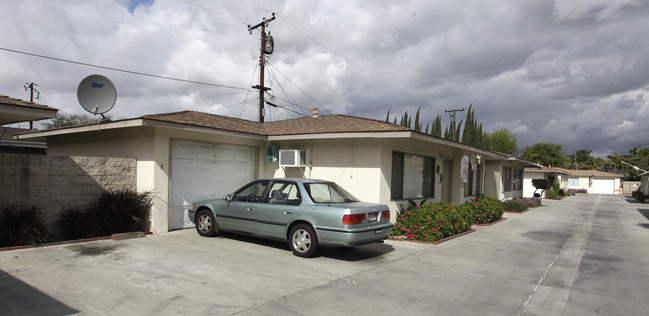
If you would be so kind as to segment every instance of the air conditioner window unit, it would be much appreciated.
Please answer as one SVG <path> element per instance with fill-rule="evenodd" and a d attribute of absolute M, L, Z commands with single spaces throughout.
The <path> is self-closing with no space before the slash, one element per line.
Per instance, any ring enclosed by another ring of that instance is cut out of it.
<path fill-rule="evenodd" d="M 280 167 L 302 167 L 306 166 L 306 150 L 279 150 L 279 161 Z"/>

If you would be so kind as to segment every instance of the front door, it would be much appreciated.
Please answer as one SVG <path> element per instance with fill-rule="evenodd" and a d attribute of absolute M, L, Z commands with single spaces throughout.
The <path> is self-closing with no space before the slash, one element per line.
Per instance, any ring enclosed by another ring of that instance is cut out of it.
<path fill-rule="evenodd" d="M 453 161 L 449 159 L 443 159 L 443 168 L 442 175 L 443 173 L 442 182 L 442 201 L 449 202 L 449 203 L 453 202 L 452 199 L 453 177 Z"/>

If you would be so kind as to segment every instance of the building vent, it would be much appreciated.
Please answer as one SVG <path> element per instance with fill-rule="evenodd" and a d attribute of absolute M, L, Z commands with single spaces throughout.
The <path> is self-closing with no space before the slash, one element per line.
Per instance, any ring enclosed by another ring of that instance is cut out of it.
<path fill-rule="evenodd" d="M 279 161 L 280 167 L 306 167 L 306 150 L 279 150 Z"/>

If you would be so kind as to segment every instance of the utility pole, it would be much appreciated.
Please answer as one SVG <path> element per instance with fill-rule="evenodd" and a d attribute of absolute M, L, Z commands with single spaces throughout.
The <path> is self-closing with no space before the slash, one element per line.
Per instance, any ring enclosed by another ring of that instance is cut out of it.
<path fill-rule="evenodd" d="M 269 22 L 273 21 L 275 19 L 275 15 L 276 14 L 272 13 L 272 17 L 268 19 L 264 17 L 260 23 L 254 26 L 248 25 L 248 29 L 251 35 L 253 30 L 261 27 L 261 37 L 260 60 L 260 72 L 259 85 L 254 86 L 252 87 L 259 90 L 259 122 L 262 123 L 264 122 L 265 113 L 264 104 L 264 92 L 272 89 L 264 87 L 264 54 L 272 54 L 274 46 L 272 36 L 266 34 L 265 29 Z"/>
<path fill-rule="evenodd" d="M 461 109 L 445 110 L 446 113 L 450 113 L 450 118 L 451 128 L 453 132 L 453 139 L 455 142 L 456 138 L 455 124 L 456 122 L 456 112 L 463 112 L 464 110 L 464 108 Z"/>
<path fill-rule="evenodd" d="M 40 92 L 34 87 L 39 85 L 32 82 L 27 82 L 24 87 L 26 92 L 27 91 L 29 90 L 30 94 L 30 102 L 34 103 L 34 99 L 39 99 L 40 97 Z M 33 131 L 34 127 L 33 126 L 33 121 L 30 121 L 30 131 Z"/>
<path fill-rule="evenodd" d="M 25 89 L 25 91 L 30 91 L 30 102 L 34 102 L 34 99 L 39 99 L 40 93 L 39 91 L 35 89 L 35 86 L 39 86 L 38 85 L 32 82 L 27 82 L 24 87 Z"/>

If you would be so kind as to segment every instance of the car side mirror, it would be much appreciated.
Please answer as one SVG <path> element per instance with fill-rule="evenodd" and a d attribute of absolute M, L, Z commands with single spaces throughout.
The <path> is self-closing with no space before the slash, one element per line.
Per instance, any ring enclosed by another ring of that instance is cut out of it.
<path fill-rule="evenodd" d="M 231 194 L 227 194 L 224 196 L 224 200 L 226 201 L 230 201 L 232 200 L 232 196 Z"/>

